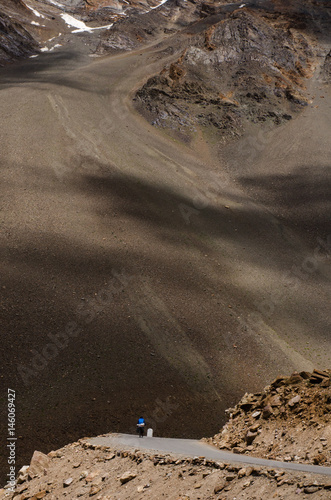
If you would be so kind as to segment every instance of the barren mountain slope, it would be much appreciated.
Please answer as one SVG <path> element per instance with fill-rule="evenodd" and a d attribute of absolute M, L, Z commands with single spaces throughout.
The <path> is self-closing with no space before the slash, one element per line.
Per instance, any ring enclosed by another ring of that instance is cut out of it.
<path fill-rule="evenodd" d="M 264 115 L 255 99 L 245 96 L 243 83 L 239 88 L 240 105 L 228 107 L 240 110 L 243 136 L 224 145 L 221 128 L 210 124 L 207 138 L 200 123 L 192 143 L 184 145 L 180 131 L 170 139 L 164 128 L 152 125 L 136 111 L 132 99 L 151 77 L 179 60 L 188 44 L 211 56 L 219 49 L 202 49 L 202 35 L 212 24 L 222 40 L 222 25 L 198 3 L 182 2 L 165 4 L 148 14 L 131 13 L 127 20 L 106 30 L 96 55 L 90 52 L 98 43 L 98 30 L 89 33 L 65 24 L 61 9 L 44 4 L 57 26 L 65 29 L 59 48 L 57 39 L 49 43 L 54 50 L 0 71 L 1 116 L 0 129 L 1 222 L 1 292 L 3 387 L 17 390 L 19 465 L 23 465 L 36 447 L 45 452 L 86 435 L 129 430 L 139 412 L 155 422 L 158 434 L 185 437 L 212 435 L 218 430 L 225 408 L 232 406 L 244 391 L 256 392 L 281 371 L 322 369 L 330 363 L 329 288 L 330 284 L 329 187 L 330 88 L 327 82 L 329 43 L 323 23 L 319 35 L 305 27 L 297 38 L 271 23 L 269 11 L 262 15 L 262 2 L 252 2 L 248 10 L 229 3 L 216 12 L 240 32 L 240 23 L 252 32 L 254 15 L 275 67 L 265 65 L 272 81 L 262 101 L 280 118 L 278 127 L 270 114 L 266 121 L 253 120 Z M 323 78 L 293 75 L 301 81 L 290 85 L 307 99 L 307 107 L 293 102 L 282 91 L 278 101 L 271 91 L 277 89 L 275 76 L 281 53 L 290 71 L 297 57 L 303 69 L 323 68 Z M 125 42 L 135 39 L 133 52 L 118 50 L 117 40 L 122 32 Z M 249 37 L 250 54 L 261 57 L 262 43 L 257 35 L 255 50 Z M 253 89 L 261 91 L 260 64 L 253 76 Z M 197 120 L 197 104 L 190 102 L 190 119 Z M 327 4 L 314 1 L 313 7 L 324 14 Z M 305 64 L 306 48 L 298 40 L 309 42 L 310 60 Z M 279 48 L 270 37 L 289 42 L 289 46 Z M 2 419 L 1 437 L 6 440 L 6 419 Z M 223 114 L 223 104 L 207 103 Z M 219 91 L 211 80 L 211 98 Z M 107 49 L 118 53 L 107 58 Z M 292 121 L 282 117 L 290 112 Z M 201 82 L 204 93 L 208 82 Z"/>

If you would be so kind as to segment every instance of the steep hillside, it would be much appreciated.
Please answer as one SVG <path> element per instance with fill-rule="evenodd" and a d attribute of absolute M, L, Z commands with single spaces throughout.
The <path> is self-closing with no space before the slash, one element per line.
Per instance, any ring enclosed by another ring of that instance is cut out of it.
<path fill-rule="evenodd" d="M 128 432 L 139 412 L 154 422 L 160 436 L 197 437 L 214 435 L 225 420 L 224 411 L 246 391 L 254 394 L 280 373 L 322 370 L 330 364 L 331 342 L 330 333 L 330 137 L 331 123 L 330 52 L 330 1 L 251 1 L 246 3 L 170 0 L 154 10 L 136 2 L 116 14 L 113 2 L 88 5 L 80 1 L 27 0 L 28 5 L 44 17 L 14 1 L 18 22 L 40 42 L 40 52 L 18 64 L 8 64 L 0 70 L 0 119 L 1 251 L 1 317 L 2 401 L 5 408 L 8 387 L 17 392 L 17 467 L 27 462 L 36 448 L 45 453 L 85 435 L 99 435 L 107 430 Z M 0 418 L 0 436 L 5 450 L 7 433 L 6 418 Z M 1 474 L 7 474 L 7 456 L 0 454 Z M 17 52 L 23 45 L 12 44 Z"/>

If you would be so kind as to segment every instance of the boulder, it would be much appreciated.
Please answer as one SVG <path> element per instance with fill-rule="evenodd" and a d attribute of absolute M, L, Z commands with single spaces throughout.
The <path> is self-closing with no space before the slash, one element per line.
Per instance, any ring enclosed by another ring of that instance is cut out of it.
<path fill-rule="evenodd" d="M 294 385 L 303 382 L 303 378 L 301 376 L 298 372 L 294 372 L 289 378 L 286 382 L 287 385 Z"/>
<path fill-rule="evenodd" d="M 67 487 L 71 485 L 73 481 L 73 477 L 72 479 L 71 477 L 66 479 L 63 482 L 63 487 Z"/>
<path fill-rule="evenodd" d="M 282 403 L 279 395 L 275 395 L 270 398 L 269 403 L 271 406 L 272 407 L 276 407 L 281 406 Z"/>
<path fill-rule="evenodd" d="M 96 470 L 91 472 L 85 477 L 85 481 L 87 482 L 91 482 L 100 475 L 100 470 Z"/>
<path fill-rule="evenodd" d="M 23 466 L 18 472 L 17 480 L 17 484 L 20 484 L 24 482 L 28 479 L 28 476 L 29 466 Z"/>
<path fill-rule="evenodd" d="M 28 476 L 32 479 L 35 477 L 42 475 L 46 471 L 49 466 L 50 462 L 50 458 L 42 452 L 36 451 L 33 454 L 30 464 L 28 472 Z"/>
<path fill-rule="evenodd" d="M 93 496 L 101 491 L 101 487 L 97 485 L 91 485 L 91 487 L 89 491 L 89 496 Z"/>
<path fill-rule="evenodd" d="M 238 473 L 238 478 L 246 477 L 247 475 L 247 469 L 245 468 L 243 468 L 239 470 Z"/>
<path fill-rule="evenodd" d="M 251 445 L 256 437 L 257 437 L 258 433 L 256 432 L 252 432 L 250 429 L 247 433 L 245 438 L 246 440 L 247 445 Z"/>
<path fill-rule="evenodd" d="M 310 377 L 309 381 L 314 384 L 318 384 L 326 380 L 330 380 L 328 373 L 326 372 L 314 369 Z"/>
<path fill-rule="evenodd" d="M 40 491 L 34 495 L 31 499 L 32 500 L 40 500 L 46 496 L 46 492 L 47 491 L 43 490 L 41 491 Z"/>
<path fill-rule="evenodd" d="M 125 473 L 120 477 L 120 480 L 121 484 L 124 484 L 134 479 L 137 475 L 136 473 L 129 471 Z"/>
<path fill-rule="evenodd" d="M 249 431 L 253 432 L 254 433 L 258 431 L 258 430 L 261 426 L 261 424 L 259 423 L 255 423 L 255 424 L 249 427 Z"/>
<path fill-rule="evenodd" d="M 273 413 L 272 407 L 269 404 L 263 408 L 262 414 L 262 418 L 264 419 L 268 419 Z"/>
<path fill-rule="evenodd" d="M 292 407 L 299 403 L 301 399 L 300 395 L 297 395 L 291 399 L 290 400 L 288 403 L 288 406 Z"/>
<path fill-rule="evenodd" d="M 327 461 L 327 457 L 322 453 L 317 454 L 319 455 L 314 456 L 312 460 L 315 465 L 320 465 L 326 462 Z"/>
<path fill-rule="evenodd" d="M 278 376 L 271 384 L 271 385 L 273 388 L 277 388 L 285 384 L 285 382 L 288 378 L 289 377 Z"/>
<path fill-rule="evenodd" d="M 223 478 L 215 485 L 214 489 L 214 493 L 217 494 L 223 490 L 228 484 L 228 482 Z"/>
<path fill-rule="evenodd" d="M 311 373 L 306 371 L 302 371 L 301 373 L 300 371 L 300 376 L 304 379 L 306 380 L 310 378 L 311 374 Z"/>
<path fill-rule="evenodd" d="M 238 406 L 246 412 L 248 411 L 258 403 L 258 397 L 255 395 L 246 393 L 238 405 Z"/>
<path fill-rule="evenodd" d="M 319 489 L 319 487 L 317 486 L 308 486 L 304 488 L 304 493 L 308 494 L 312 494 L 317 492 Z"/>

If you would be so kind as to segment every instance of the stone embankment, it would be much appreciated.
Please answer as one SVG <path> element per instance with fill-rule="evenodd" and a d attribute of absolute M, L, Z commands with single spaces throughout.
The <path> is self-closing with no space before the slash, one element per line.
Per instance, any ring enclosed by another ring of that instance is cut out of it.
<path fill-rule="evenodd" d="M 331 480 L 323 476 L 278 470 L 264 467 L 233 465 L 208 460 L 203 457 L 183 458 L 176 456 L 154 454 L 137 450 L 123 451 L 107 447 L 91 445 L 85 440 L 81 440 L 47 455 L 37 451 L 33 455 L 30 465 L 23 467 L 19 473 L 15 493 L 6 488 L 0 491 L 0 499 L 28 500 L 70 498 L 94 498 L 98 500 L 129 499 L 145 498 L 154 499 L 163 497 L 179 500 L 218 499 L 283 498 L 298 498 L 298 494 L 313 496 L 315 492 L 320 500 L 329 498 L 331 487 Z"/>
<path fill-rule="evenodd" d="M 237 453 L 244 453 L 264 458 L 323 465 L 331 465 L 331 397 L 330 382 L 331 370 L 321 371 L 315 369 L 312 373 L 304 372 L 299 373 L 295 372 L 289 377 L 278 377 L 260 393 L 254 394 L 246 394 L 236 406 L 228 410 L 229 420 L 220 433 L 207 441 L 222 449 L 231 450 Z"/>

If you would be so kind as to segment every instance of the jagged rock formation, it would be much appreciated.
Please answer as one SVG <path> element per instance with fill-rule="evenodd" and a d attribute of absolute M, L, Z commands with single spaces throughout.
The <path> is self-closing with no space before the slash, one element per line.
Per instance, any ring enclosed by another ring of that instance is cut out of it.
<path fill-rule="evenodd" d="M 224 13 L 211 19 L 209 27 L 202 21 L 195 26 L 195 33 L 178 59 L 163 69 L 160 74 L 149 79 L 136 95 L 136 106 L 145 117 L 154 125 L 172 130 L 180 131 L 183 137 L 187 139 L 200 127 L 217 129 L 220 136 L 235 136 L 241 133 L 247 123 L 269 122 L 279 124 L 290 119 L 310 101 L 305 94 L 306 79 L 312 76 L 315 64 L 315 43 L 297 24 L 288 19 L 285 23 L 282 13 L 261 12 L 257 9 L 243 7 L 228 15 Z M 200 15 L 206 16 L 206 5 L 202 3 Z"/>
<path fill-rule="evenodd" d="M 24 3 L 20 0 L 7 0 L 0 6 L 0 66 L 18 59 L 28 56 L 36 52 L 38 45 L 32 36 L 22 25 L 20 21 L 20 18 L 29 16 L 29 12 Z"/>
<path fill-rule="evenodd" d="M 216 435 L 210 442 L 222 449 L 227 449 L 239 453 L 245 453 L 266 458 L 308 463 L 330 465 L 331 461 L 330 449 L 331 445 L 331 370 L 321 371 L 315 369 L 312 373 L 304 372 L 299 373 L 295 372 L 289 377 L 278 377 L 260 393 L 254 394 L 246 394 L 236 406 L 227 411 L 230 417 L 229 421 L 224 427 L 220 434 Z"/>
<path fill-rule="evenodd" d="M 180 31 L 194 22 L 200 17 L 197 13 L 197 6 L 194 2 L 182 0 L 166 0 L 168 1 L 156 9 L 153 9 L 146 13 L 137 15 L 136 9 L 130 14 L 130 8 L 128 11 L 128 17 L 122 19 L 107 33 L 103 33 L 99 44 L 96 53 L 102 55 L 109 53 L 114 53 L 133 50 L 142 47 L 148 42 L 152 41 L 160 37 L 164 38 Z"/>

